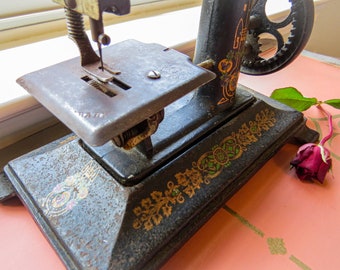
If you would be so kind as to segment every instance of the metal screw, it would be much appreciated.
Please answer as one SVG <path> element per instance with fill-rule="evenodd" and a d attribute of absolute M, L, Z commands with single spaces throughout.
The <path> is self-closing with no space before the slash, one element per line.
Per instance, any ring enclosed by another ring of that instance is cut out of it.
<path fill-rule="evenodd" d="M 151 79 L 159 79 L 161 76 L 160 72 L 159 72 L 155 70 L 152 70 L 148 72 L 147 77 Z"/>
<path fill-rule="evenodd" d="M 103 45 L 107 45 L 106 46 L 110 44 L 111 40 L 109 36 L 103 33 L 104 34 L 100 34 L 98 38 L 98 42 Z"/>
<path fill-rule="evenodd" d="M 114 6 L 113 6 L 109 8 L 112 13 L 116 13 L 118 11 L 116 7 Z"/>

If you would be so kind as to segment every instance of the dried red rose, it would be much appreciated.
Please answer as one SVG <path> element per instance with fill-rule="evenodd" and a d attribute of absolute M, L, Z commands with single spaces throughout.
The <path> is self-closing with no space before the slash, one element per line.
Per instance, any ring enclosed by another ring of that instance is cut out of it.
<path fill-rule="evenodd" d="M 325 177 L 327 173 L 331 168 L 332 162 L 330 155 L 330 151 L 321 144 L 308 143 L 300 147 L 294 159 L 290 162 L 291 166 L 295 168 L 297 176 L 301 180 L 316 180 L 323 184 Z"/>
<path fill-rule="evenodd" d="M 301 112 L 306 110 L 315 105 L 319 110 L 327 116 L 329 132 L 326 136 L 324 136 L 318 144 L 309 143 L 300 147 L 294 159 L 290 162 L 291 166 L 295 168 L 298 178 L 302 180 L 316 180 L 323 184 L 327 172 L 331 169 L 332 161 L 330 155 L 330 151 L 324 147 L 325 143 L 333 137 L 333 129 L 332 114 L 323 108 L 322 104 L 326 104 L 336 109 L 340 109 L 340 99 L 331 99 L 324 101 L 319 101 L 318 99 L 305 97 L 296 89 L 292 87 L 287 87 L 285 88 L 277 89 L 272 93 L 270 97 L 283 103 Z"/>

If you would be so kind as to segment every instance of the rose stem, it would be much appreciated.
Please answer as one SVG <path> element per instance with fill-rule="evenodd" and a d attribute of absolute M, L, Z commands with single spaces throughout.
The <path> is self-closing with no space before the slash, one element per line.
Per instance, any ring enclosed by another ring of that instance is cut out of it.
<path fill-rule="evenodd" d="M 331 138 L 333 134 L 333 130 L 332 115 L 327 111 L 319 104 L 318 106 L 317 104 L 317 108 L 323 112 L 323 113 L 327 115 L 329 124 L 329 134 L 322 139 L 319 144 L 322 146 Z"/>

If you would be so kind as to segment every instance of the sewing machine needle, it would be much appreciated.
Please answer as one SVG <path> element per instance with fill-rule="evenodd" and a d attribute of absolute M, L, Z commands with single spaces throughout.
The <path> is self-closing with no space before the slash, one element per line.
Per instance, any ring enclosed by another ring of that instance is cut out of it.
<path fill-rule="evenodd" d="M 100 59 L 100 68 L 103 72 L 104 71 L 104 67 L 103 62 L 102 52 L 101 43 L 99 42 L 97 42 L 98 48 Z"/>

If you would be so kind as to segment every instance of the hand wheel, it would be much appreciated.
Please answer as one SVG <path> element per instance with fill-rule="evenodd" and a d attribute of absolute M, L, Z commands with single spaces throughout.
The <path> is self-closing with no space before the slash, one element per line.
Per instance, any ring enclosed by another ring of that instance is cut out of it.
<path fill-rule="evenodd" d="M 314 19 L 314 9 L 313 0 L 289 0 L 291 6 L 289 15 L 282 22 L 274 22 L 269 19 L 266 13 L 266 8 L 267 0 L 256 0 L 251 11 L 247 39 L 245 45 L 245 50 L 241 70 L 242 73 L 253 75 L 263 75 L 275 72 L 285 67 L 295 59 L 304 48 L 308 40 L 312 30 Z M 266 56 L 261 50 L 261 37 L 268 34 L 273 37 L 276 44 L 276 53 Z M 285 39 L 281 31 L 288 28 L 290 31 L 287 39 Z"/>

